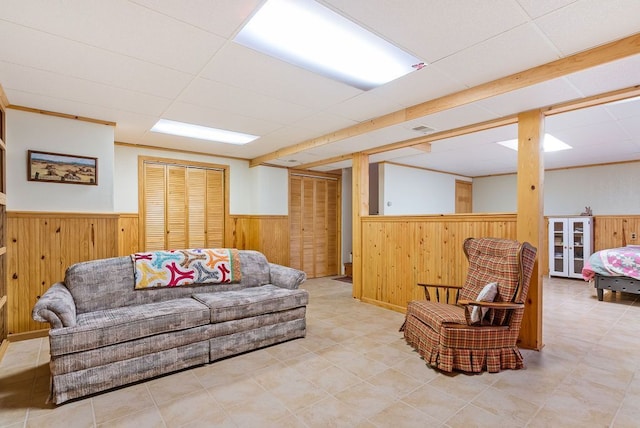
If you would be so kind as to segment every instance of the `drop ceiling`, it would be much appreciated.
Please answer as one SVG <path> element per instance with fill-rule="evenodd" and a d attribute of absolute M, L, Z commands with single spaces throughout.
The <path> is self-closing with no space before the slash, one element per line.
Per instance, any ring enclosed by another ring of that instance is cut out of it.
<path fill-rule="evenodd" d="M 471 1 L 411 0 L 323 0 L 324 4 L 429 63 L 423 69 L 367 92 L 353 88 L 243 47 L 232 39 L 263 1 L 255 0 L 192 0 L 184 3 L 173 0 L 68 0 L 64 1 L 4 0 L 0 12 L 0 82 L 11 105 L 93 118 L 116 123 L 115 140 L 123 143 L 200 152 L 246 159 L 255 159 L 429 101 L 567 57 L 640 33 L 640 0 L 513 0 Z M 290 167 L 315 163 L 314 170 L 327 171 L 350 166 L 351 162 L 338 157 L 422 136 L 414 127 L 427 126 L 437 133 L 526 111 L 640 85 L 640 47 L 637 53 L 608 63 L 424 116 L 283 156 L 269 156 L 268 164 Z M 575 148 L 571 150 L 545 154 L 545 165 L 548 169 L 640 159 L 640 101 L 587 108 L 546 117 L 545 129 Z M 517 137 L 516 125 L 510 125 L 433 142 L 430 152 L 408 147 L 370 155 L 371 162 L 386 161 L 473 177 L 515 172 L 517 153 L 494 143 Z M 258 139 L 244 146 L 234 146 L 154 133 L 149 130 L 161 118 L 261 135 Z"/>

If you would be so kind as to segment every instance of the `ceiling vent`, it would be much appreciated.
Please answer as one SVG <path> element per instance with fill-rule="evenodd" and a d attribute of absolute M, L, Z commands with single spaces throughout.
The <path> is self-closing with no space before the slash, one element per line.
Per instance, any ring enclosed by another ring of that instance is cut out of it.
<path fill-rule="evenodd" d="M 436 130 L 430 127 L 423 125 L 419 125 L 410 129 L 414 131 L 423 134 L 429 134 L 435 132 Z"/>

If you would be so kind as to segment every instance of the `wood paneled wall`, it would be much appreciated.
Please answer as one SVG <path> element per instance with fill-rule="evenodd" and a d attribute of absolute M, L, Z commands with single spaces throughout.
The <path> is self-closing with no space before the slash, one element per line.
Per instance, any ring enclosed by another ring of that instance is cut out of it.
<path fill-rule="evenodd" d="M 627 245 L 640 245 L 640 215 L 628 216 L 594 216 L 594 251 L 598 251 L 603 249 L 621 247 Z M 632 233 L 636 235 L 635 240 L 632 236 Z"/>
<path fill-rule="evenodd" d="M 462 249 L 463 241 L 468 237 L 492 237 L 516 239 L 516 214 L 493 215 L 489 214 L 462 214 L 464 215 L 412 216 L 374 216 L 364 217 L 362 223 L 362 265 L 364 266 L 362 274 L 362 300 L 371 303 L 401 312 L 405 311 L 407 303 L 411 300 L 425 298 L 421 289 L 415 285 L 419 283 L 454 285 L 462 285 L 465 279 L 468 265 Z"/>
<path fill-rule="evenodd" d="M 117 255 L 122 256 L 131 254 L 140 251 L 139 236 L 139 229 L 138 214 L 120 214 L 118 217 L 118 251 Z"/>
<path fill-rule="evenodd" d="M 8 261 L 6 270 L 8 287 L 9 315 L 9 333 L 14 334 L 47 328 L 48 324 L 38 323 L 31 319 L 31 311 L 36 301 L 53 283 L 63 280 L 66 268 L 73 263 L 92 259 L 117 256 L 118 250 L 118 214 L 37 213 L 9 212 L 7 226 Z"/>
<path fill-rule="evenodd" d="M 226 246 L 241 249 L 249 249 L 261 251 L 267 258 L 271 262 L 288 266 L 289 264 L 289 224 L 287 216 L 262 216 L 240 215 L 231 215 L 226 235 Z"/>

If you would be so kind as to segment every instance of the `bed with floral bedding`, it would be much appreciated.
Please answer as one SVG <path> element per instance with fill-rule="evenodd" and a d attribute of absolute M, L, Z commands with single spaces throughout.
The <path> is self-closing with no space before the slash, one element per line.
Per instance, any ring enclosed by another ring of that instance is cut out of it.
<path fill-rule="evenodd" d="M 619 291 L 640 294 L 640 246 L 636 245 L 631 245 L 623 247 L 614 248 L 598 251 L 592 254 L 586 262 L 581 274 L 586 281 L 593 281 L 597 292 L 598 300 L 603 301 L 603 293 L 605 289 L 614 292 Z"/>

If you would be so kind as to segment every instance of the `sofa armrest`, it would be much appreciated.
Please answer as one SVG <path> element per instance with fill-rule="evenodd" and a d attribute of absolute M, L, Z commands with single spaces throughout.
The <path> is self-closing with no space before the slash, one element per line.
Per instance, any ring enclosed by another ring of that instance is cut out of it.
<path fill-rule="evenodd" d="M 306 273 L 300 270 L 273 263 L 269 263 L 270 269 L 270 280 L 271 284 L 288 289 L 298 289 L 301 284 L 306 280 Z"/>
<path fill-rule="evenodd" d="M 63 283 L 59 282 L 51 286 L 36 303 L 32 311 L 32 317 L 35 321 L 42 322 L 48 322 L 52 328 L 72 327 L 76 325 L 76 306 L 72 295 Z"/>

